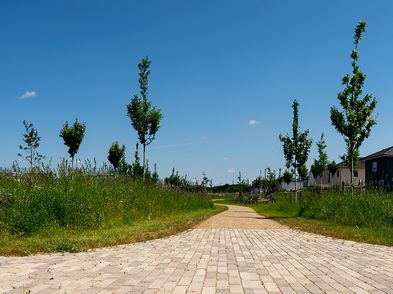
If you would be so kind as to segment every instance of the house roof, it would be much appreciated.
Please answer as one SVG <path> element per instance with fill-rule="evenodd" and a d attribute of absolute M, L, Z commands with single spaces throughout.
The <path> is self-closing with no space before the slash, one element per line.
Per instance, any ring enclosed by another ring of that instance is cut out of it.
<path fill-rule="evenodd" d="M 393 157 L 393 146 L 386 148 L 374 153 L 369 155 L 364 158 L 365 160 L 369 160 L 382 157 Z"/>
<path fill-rule="evenodd" d="M 365 158 L 359 158 L 359 163 L 358 161 L 357 169 L 364 169 L 365 167 Z M 349 166 L 348 165 L 345 161 L 343 161 L 338 164 L 339 169 L 340 168 L 344 168 Z"/>

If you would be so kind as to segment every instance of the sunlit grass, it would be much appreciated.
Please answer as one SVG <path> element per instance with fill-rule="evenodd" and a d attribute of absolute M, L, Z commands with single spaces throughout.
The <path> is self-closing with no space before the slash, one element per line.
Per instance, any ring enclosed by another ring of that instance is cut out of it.
<path fill-rule="evenodd" d="M 190 227 L 207 216 L 222 210 L 222 208 L 215 208 L 208 195 L 201 193 L 192 193 L 170 189 L 154 183 L 138 181 L 128 176 L 113 176 L 79 172 L 71 174 L 59 175 L 50 174 L 35 176 L 25 175 L 14 177 L 0 172 L 0 254 L 27 254 L 39 252 L 58 251 L 77 251 L 89 248 L 133 242 L 162 236 L 178 232 Z"/>
<path fill-rule="evenodd" d="M 287 193 L 276 193 L 274 197 L 278 201 L 275 203 L 261 203 L 254 205 L 249 205 L 259 213 L 292 228 L 332 237 L 340 238 L 363 242 L 393 246 L 393 221 L 392 217 L 393 209 L 393 195 L 388 193 L 383 193 L 372 191 L 352 194 L 348 193 L 344 194 L 337 191 L 326 191 L 321 195 L 308 191 L 304 195 L 303 203 L 290 202 Z M 236 195 L 226 197 L 222 197 L 217 203 L 235 204 L 245 205 L 236 201 Z"/>
<path fill-rule="evenodd" d="M 26 255 L 43 252 L 77 252 L 89 249 L 138 242 L 169 236 L 189 229 L 209 217 L 226 209 L 225 207 L 217 206 L 212 209 L 201 209 L 196 211 L 178 214 L 163 218 L 139 221 L 128 225 L 121 223 L 115 223 L 110 227 L 87 230 L 87 229 L 82 230 L 61 228 L 52 228 L 38 232 L 29 236 L 22 237 L 9 234 L 3 234 L 0 238 L 0 255 Z"/>

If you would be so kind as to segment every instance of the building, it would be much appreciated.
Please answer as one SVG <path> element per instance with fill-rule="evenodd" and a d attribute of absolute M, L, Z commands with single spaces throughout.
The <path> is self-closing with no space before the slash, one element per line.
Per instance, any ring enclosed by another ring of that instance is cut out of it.
<path fill-rule="evenodd" d="M 298 180 L 297 183 L 294 179 L 288 184 L 284 182 L 283 182 L 279 185 L 279 189 L 281 190 L 290 191 L 295 191 L 296 189 L 299 190 L 303 189 L 303 182 L 302 180 Z"/>
<path fill-rule="evenodd" d="M 341 187 L 351 185 L 351 178 L 350 169 L 346 163 L 347 162 L 340 162 L 338 166 L 337 172 L 333 175 L 330 174 L 329 170 L 325 171 L 322 177 L 322 183 L 320 177 L 315 178 L 310 171 L 309 178 L 307 184 L 309 186 L 321 186 L 321 184 L 323 188 L 331 188 L 339 186 Z M 354 170 L 353 181 L 355 186 L 364 186 L 366 177 L 365 174 L 365 162 L 364 158 L 360 158 L 357 165 L 356 170 Z"/>
<path fill-rule="evenodd" d="M 393 190 L 393 146 L 384 149 L 379 151 L 375 153 L 369 155 L 365 157 L 366 171 L 366 182 L 368 186 L 373 187 L 384 188 L 389 190 Z"/>

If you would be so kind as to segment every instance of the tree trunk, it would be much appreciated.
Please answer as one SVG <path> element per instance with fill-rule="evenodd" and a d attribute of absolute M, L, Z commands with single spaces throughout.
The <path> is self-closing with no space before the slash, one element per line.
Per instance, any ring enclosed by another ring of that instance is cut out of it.
<path fill-rule="evenodd" d="M 74 167 L 74 156 L 72 156 L 71 159 L 71 165 L 72 163 L 71 168 L 71 179 L 73 179 Z M 68 174 L 68 171 L 67 172 Z"/>
<path fill-rule="evenodd" d="M 353 155 L 351 158 L 351 192 L 353 197 L 354 190 L 353 175 L 354 164 L 353 163 Z"/>
<path fill-rule="evenodd" d="M 295 172 L 295 203 L 297 203 L 297 170 L 296 166 L 294 170 Z M 297 164 L 297 160 L 295 160 L 295 167 Z"/>
<path fill-rule="evenodd" d="M 321 175 L 320 184 L 320 193 L 322 197 L 322 177 Z"/>
<path fill-rule="evenodd" d="M 145 171 L 146 165 L 146 144 L 143 144 L 143 177 L 142 177 L 144 182 L 145 179 L 145 177 L 146 169 Z"/>
<path fill-rule="evenodd" d="M 32 171 L 33 167 L 33 150 L 31 146 L 30 148 L 30 171 Z"/>

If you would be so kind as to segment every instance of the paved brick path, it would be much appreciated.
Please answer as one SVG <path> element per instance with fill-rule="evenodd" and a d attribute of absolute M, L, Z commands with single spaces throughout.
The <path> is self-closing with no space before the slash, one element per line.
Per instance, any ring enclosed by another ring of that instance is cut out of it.
<path fill-rule="evenodd" d="M 64 254 L 38 255 L 26 257 L 0 257 L 0 292 L 21 293 L 98 293 L 183 293 L 187 292 L 200 293 L 386 293 L 393 293 L 393 248 L 333 239 L 307 233 L 290 230 L 282 227 L 270 229 L 245 228 L 221 228 L 216 221 L 212 228 L 201 225 L 197 228 L 175 236 L 132 245 L 119 246 L 75 254 Z M 231 213 L 236 217 L 236 209 L 240 214 L 239 219 L 248 219 L 251 223 L 272 222 L 252 214 L 251 210 L 231 206 L 224 219 Z"/>

